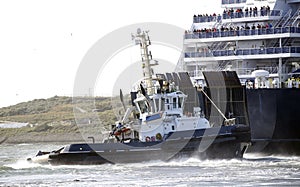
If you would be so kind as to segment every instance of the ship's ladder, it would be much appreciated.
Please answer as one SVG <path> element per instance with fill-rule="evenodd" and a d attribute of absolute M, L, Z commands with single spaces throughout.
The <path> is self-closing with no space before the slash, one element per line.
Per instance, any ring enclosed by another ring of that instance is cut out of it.
<path fill-rule="evenodd" d="M 284 23 L 288 20 L 290 20 L 288 19 L 292 16 L 291 15 L 292 10 L 290 9 L 285 15 L 280 18 L 282 19 L 276 20 L 271 24 L 275 27 L 278 27 L 280 24 L 281 26 L 284 25 Z"/>
<path fill-rule="evenodd" d="M 282 27 L 288 26 L 293 18 L 291 12 L 292 12 L 290 8 L 289 12 L 290 12 L 289 16 L 282 25 Z"/>
<path fill-rule="evenodd" d="M 300 6 L 298 9 L 294 14 L 291 20 L 292 21 L 293 21 L 291 25 L 292 26 L 298 26 L 297 23 L 300 24 Z"/>

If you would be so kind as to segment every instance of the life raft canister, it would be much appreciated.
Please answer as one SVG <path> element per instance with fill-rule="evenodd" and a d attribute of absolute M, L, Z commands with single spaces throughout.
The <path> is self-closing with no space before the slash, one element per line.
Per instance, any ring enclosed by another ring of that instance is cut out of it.
<path fill-rule="evenodd" d="M 121 133 L 126 133 L 126 132 L 130 133 L 131 128 L 130 130 L 130 128 L 125 128 L 127 127 L 120 129 L 114 132 L 115 137 L 116 136 L 121 135 Z M 128 132 L 128 131 L 129 131 L 129 132 Z"/>

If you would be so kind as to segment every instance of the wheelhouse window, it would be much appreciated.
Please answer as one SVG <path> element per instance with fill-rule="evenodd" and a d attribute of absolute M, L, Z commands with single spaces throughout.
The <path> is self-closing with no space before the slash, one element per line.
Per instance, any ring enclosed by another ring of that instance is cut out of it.
<path fill-rule="evenodd" d="M 170 106 L 169 102 L 170 102 L 169 98 L 167 98 L 166 97 L 165 101 L 164 105 L 165 103 L 165 108 L 168 110 L 170 110 Z"/>
<path fill-rule="evenodd" d="M 177 98 L 173 98 L 173 108 L 177 108 L 177 105 L 176 107 L 177 103 Z"/>
<path fill-rule="evenodd" d="M 149 112 L 149 106 L 147 102 L 148 101 L 142 100 L 144 101 L 138 101 L 138 106 L 142 114 L 143 113 Z"/>
<path fill-rule="evenodd" d="M 153 99 L 155 108 L 155 110 L 154 108 L 155 112 L 157 112 L 161 110 L 160 103 L 160 99 L 156 98 L 157 99 Z"/>
<path fill-rule="evenodd" d="M 178 97 L 178 108 L 182 108 L 182 103 L 183 99 L 180 97 Z"/>

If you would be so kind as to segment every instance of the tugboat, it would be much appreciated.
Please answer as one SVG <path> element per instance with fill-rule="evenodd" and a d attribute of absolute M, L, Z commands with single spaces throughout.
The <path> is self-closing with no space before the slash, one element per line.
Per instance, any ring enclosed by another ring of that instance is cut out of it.
<path fill-rule="evenodd" d="M 167 81 L 165 77 L 160 74 L 155 77 L 151 68 L 151 62 L 152 56 L 147 47 L 151 44 L 147 31 L 142 31 L 138 29 L 137 34 L 132 35 L 136 44 L 140 45 L 142 53 L 143 69 L 144 78 L 139 84 L 134 86 L 135 90 L 131 92 L 132 107 L 127 108 L 122 120 L 118 121 L 113 125 L 108 139 L 106 139 L 101 143 L 93 143 L 71 144 L 58 151 L 53 151 L 48 154 L 48 162 L 52 165 L 82 165 L 112 163 L 127 163 L 144 162 L 154 160 L 168 161 L 172 159 L 184 156 L 194 156 L 202 158 L 242 158 L 251 140 L 249 126 L 235 123 L 235 118 L 228 119 L 224 116 L 223 124 L 212 126 L 208 120 L 204 117 L 200 107 L 193 107 L 193 113 L 184 113 L 186 104 L 185 102 L 188 96 L 182 92 L 174 82 Z M 124 107 L 123 94 L 120 90 L 120 99 Z M 196 88 L 194 90 L 196 94 Z"/>

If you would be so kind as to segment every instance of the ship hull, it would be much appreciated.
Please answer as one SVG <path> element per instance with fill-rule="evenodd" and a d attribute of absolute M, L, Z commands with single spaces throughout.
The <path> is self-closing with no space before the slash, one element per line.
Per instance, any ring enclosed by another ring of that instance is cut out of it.
<path fill-rule="evenodd" d="M 85 165 L 111 163 L 130 163 L 145 162 L 155 160 L 168 161 L 177 158 L 185 157 L 214 158 L 241 158 L 246 150 L 250 141 L 250 131 L 249 127 L 239 126 L 240 127 L 228 126 L 219 128 L 212 128 L 205 130 L 188 131 L 169 134 L 169 136 L 165 141 L 159 142 L 134 142 L 134 141 L 127 143 L 106 143 L 84 144 L 72 144 L 65 150 L 59 153 L 49 154 L 49 163 L 53 165 Z M 185 135 L 191 135 L 190 137 Z"/>
<path fill-rule="evenodd" d="M 250 89 L 246 91 L 250 124 L 252 140 L 253 144 L 248 151 L 258 153 L 273 154 L 300 155 L 300 118 L 299 114 L 300 100 L 299 98 L 300 94 L 300 89 Z"/>

